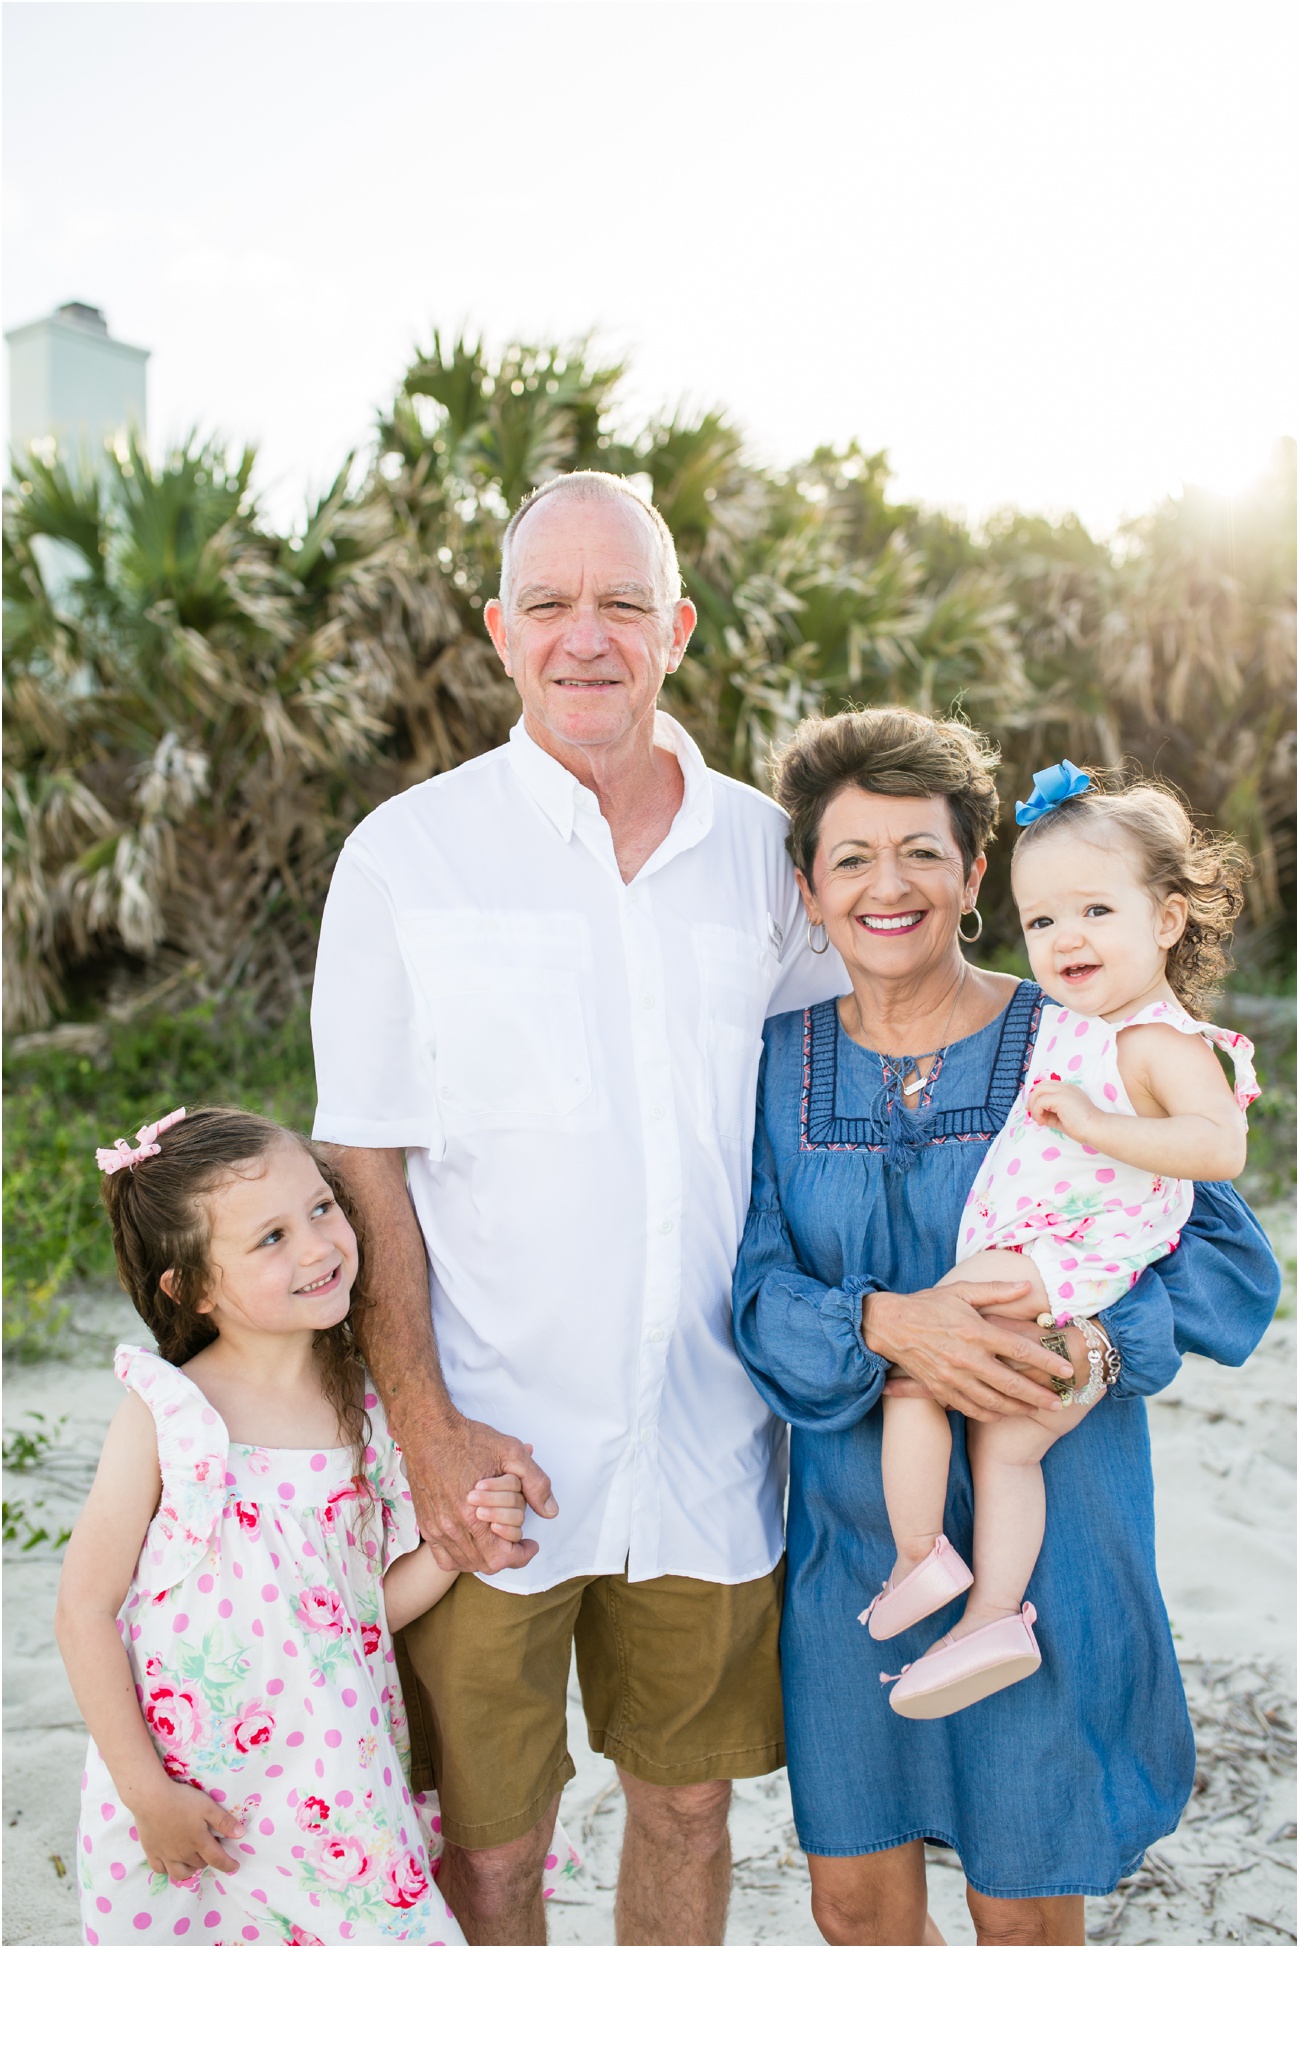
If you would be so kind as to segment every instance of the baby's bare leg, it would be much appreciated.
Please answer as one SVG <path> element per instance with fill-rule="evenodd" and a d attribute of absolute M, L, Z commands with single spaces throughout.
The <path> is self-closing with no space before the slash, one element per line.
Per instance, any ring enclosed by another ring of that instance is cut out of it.
<path fill-rule="evenodd" d="M 975 1523 L 972 1565 L 974 1577 L 963 1615 L 951 1632 L 956 1637 L 1019 1610 L 1044 1538 L 1045 1492 L 1040 1462 L 1056 1437 L 1075 1427 L 1088 1411 L 1072 1406 L 988 1423 L 967 1422 L 966 1437 L 975 1497 Z M 1005 1250 L 987 1250 L 960 1262 L 939 1284 L 962 1280 L 986 1282 L 1030 1281 L 1030 1293 L 996 1311 L 1009 1318 L 1033 1321 L 1052 1309 L 1041 1275 L 1030 1254 Z"/>
<path fill-rule="evenodd" d="M 1024 1253 L 1001 1249 L 983 1251 L 963 1260 L 945 1275 L 938 1284 L 945 1285 L 958 1281 L 992 1283 L 1031 1282 L 1031 1291 L 1028 1295 L 999 1307 L 995 1313 L 1008 1318 L 1034 1320 L 1040 1314 L 1051 1312 L 1051 1306 L 1040 1274 L 1031 1256 Z"/>
<path fill-rule="evenodd" d="M 1041 1548 L 1045 1525 L 1045 1492 L 1041 1461 L 1053 1443 L 1084 1420 L 1090 1409 L 1073 1405 L 1057 1411 L 1035 1411 L 1032 1417 L 1001 1418 L 987 1423 L 967 1422 L 966 1436 L 975 1498 L 975 1523 L 972 1567 L 974 1578 L 962 1617 L 951 1633 L 958 1637 L 1003 1616 L 1018 1612 Z"/>
<path fill-rule="evenodd" d="M 896 1584 L 930 1553 L 938 1536 L 942 1535 L 952 1435 L 945 1411 L 931 1398 L 910 1397 L 884 1399 L 881 1463 L 885 1501 L 897 1552 L 893 1576 Z"/>

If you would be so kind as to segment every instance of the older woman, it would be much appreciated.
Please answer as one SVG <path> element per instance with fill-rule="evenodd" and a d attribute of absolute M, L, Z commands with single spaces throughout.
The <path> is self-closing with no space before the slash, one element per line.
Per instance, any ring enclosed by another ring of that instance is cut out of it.
<path fill-rule="evenodd" d="M 890 1712 L 879 1651 L 855 1618 L 885 1577 L 894 1552 L 880 1484 L 880 1397 L 925 1389 L 956 1412 L 945 1531 L 967 1556 L 973 1511 L 962 1421 L 1057 1403 L 1046 1382 L 1063 1361 L 1039 1348 L 1029 1326 L 997 1315 L 1022 1289 L 936 1283 L 953 1262 L 963 1200 L 1016 1094 L 1042 997 L 1035 985 L 968 965 L 959 950 L 982 930 L 975 906 L 997 808 L 990 749 L 968 728 L 890 709 L 804 723 L 781 758 L 778 786 L 816 950 L 832 944 L 851 979 L 851 994 L 768 1022 L 759 1095 L 752 1200 L 733 1289 L 737 1346 L 770 1406 L 793 1425 L 782 1656 L 789 1766 L 799 1838 L 809 1857 L 816 1924 L 834 1944 L 914 1944 L 941 1939 L 926 1913 L 924 1841 L 945 1842 L 959 1853 L 981 1944 L 1081 1944 L 1084 1894 L 1107 1894 L 1177 1822 L 1193 1781 L 1194 1744 L 1155 1567 L 1151 1462 L 1143 1398 L 1169 1383 L 1190 1348 L 1239 1365 L 1259 1340 L 1277 1301 L 1276 1262 L 1251 1215 L 1227 1184 L 1201 1185 L 1180 1245 L 1100 1320 L 1122 1363 L 1111 1396 L 1047 1458 L 1048 1533 L 1029 1593 L 1049 1619 L 1037 1675 L 945 1719 L 911 1722 Z M 955 1605 L 888 1645 L 897 1670 L 959 1616 Z"/>

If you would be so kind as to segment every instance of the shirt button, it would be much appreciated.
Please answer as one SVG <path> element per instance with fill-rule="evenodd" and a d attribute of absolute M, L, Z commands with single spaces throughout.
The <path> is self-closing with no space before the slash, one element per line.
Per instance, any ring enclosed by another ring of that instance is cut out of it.
<path fill-rule="evenodd" d="M 674 1227 L 671 1219 L 664 1219 L 659 1226 L 661 1234 L 670 1234 Z"/>
<path fill-rule="evenodd" d="M 660 1120 L 665 1116 L 666 1112 L 662 1105 L 656 1105 L 651 1111 L 651 1115 L 654 1120 Z"/>
<path fill-rule="evenodd" d="M 649 1427 L 641 1428 L 640 1435 L 640 1440 L 643 1446 L 649 1447 L 653 1441 L 653 1431 Z"/>
<path fill-rule="evenodd" d="M 642 1006 L 647 1010 L 652 1010 L 655 1006 L 655 997 L 649 994 L 642 996 Z"/>
<path fill-rule="evenodd" d="M 658 1343 L 664 1341 L 665 1333 L 663 1329 L 655 1327 L 648 1331 L 648 1340 L 652 1343 Z"/>

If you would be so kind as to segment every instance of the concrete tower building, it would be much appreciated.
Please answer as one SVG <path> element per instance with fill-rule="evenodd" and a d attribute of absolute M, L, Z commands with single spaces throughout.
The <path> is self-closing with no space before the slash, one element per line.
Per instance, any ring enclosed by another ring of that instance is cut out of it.
<path fill-rule="evenodd" d="M 101 310 L 76 301 L 60 306 L 51 316 L 8 331 L 10 382 L 10 446 L 19 458 L 35 445 L 38 453 L 51 454 L 50 442 L 70 465 L 99 461 L 105 444 L 130 425 L 142 436 L 146 427 L 146 366 L 150 351 L 112 339 Z"/>

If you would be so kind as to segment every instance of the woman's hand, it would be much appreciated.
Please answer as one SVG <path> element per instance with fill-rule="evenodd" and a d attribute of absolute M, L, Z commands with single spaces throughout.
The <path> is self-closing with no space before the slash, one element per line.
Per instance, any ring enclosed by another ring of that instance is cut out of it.
<path fill-rule="evenodd" d="M 198 1788 L 163 1780 L 157 1788 L 131 1807 L 142 1849 L 152 1871 L 166 1874 L 173 1884 L 185 1884 L 208 1866 L 229 1874 L 239 1867 L 223 1845 L 223 1838 L 239 1839 L 245 1825 Z"/>
<path fill-rule="evenodd" d="M 984 1313 L 1027 1295 L 1029 1283 L 978 1283 L 957 1281 L 909 1295 L 874 1293 L 864 1297 L 861 1332 L 867 1347 L 902 1368 L 916 1388 L 975 1421 L 1061 1408 L 1058 1396 L 1025 1376 L 1029 1366 L 1059 1378 L 1069 1378 L 1070 1366 L 1033 1340 L 1028 1327 L 1005 1318 L 993 1320 Z M 885 1396 L 906 1396 L 907 1380 L 886 1382 Z"/>

